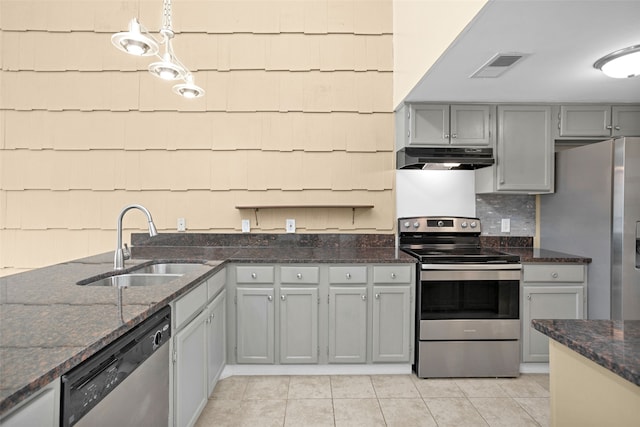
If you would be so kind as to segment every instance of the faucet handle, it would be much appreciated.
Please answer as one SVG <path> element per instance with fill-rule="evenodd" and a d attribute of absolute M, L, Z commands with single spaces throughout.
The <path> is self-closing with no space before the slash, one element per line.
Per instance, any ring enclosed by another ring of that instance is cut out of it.
<path fill-rule="evenodd" d="M 131 253 L 128 247 L 127 243 L 124 243 L 123 258 L 125 260 L 127 260 L 131 258 Z"/>

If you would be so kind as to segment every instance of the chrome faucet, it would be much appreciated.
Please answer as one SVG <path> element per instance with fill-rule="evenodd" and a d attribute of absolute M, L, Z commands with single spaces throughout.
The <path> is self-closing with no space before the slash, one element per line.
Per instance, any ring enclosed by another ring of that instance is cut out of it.
<path fill-rule="evenodd" d="M 158 234 L 150 213 L 146 208 L 140 205 L 134 204 L 133 205 L 129 205 L 123 208 L 119 215 L 117 223 L 117 245 L 114 260 L 114 270 L 120 270 L 124 269 L 124 260 L 130 258 L 130 253 L 127 246 L 123 249 L 122 238 L 122 222 L 125 213 L 131 209 L 139 209 L 147 215 L 149 234 L 152 237 Z"/>

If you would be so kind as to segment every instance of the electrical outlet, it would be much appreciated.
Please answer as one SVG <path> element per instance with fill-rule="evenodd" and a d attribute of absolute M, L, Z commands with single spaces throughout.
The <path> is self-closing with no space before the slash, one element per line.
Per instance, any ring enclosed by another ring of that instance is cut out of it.
<path fill-rule="evenodd" d="M 286 232 L 289 233 L 295 233 L 296 230 L 295 219 L 286 219 Z"/>
<path fill-rule="evenodd" d="M 177 221 L 177 230 L 178 232 L 182 232 L 186 231 L 186 219 L 184 218 L 178 218 Z"/>
<path fill-rule="evenodd" d="M 247 233 L 250 232 L 250 220 L 248 219 L 242 219 L 241 223 L 242 231 L 243 233 Z"/>
<path fill-rule="evenodd" d="M 501 221 L 501 232 L 505 233 L 509 233 L 510 231 L 510 219 L 508 218 L 503 218 Z"/>

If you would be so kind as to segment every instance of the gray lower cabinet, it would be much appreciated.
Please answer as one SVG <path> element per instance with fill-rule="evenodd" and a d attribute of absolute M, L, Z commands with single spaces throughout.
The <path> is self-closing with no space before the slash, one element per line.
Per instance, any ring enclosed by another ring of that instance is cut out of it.
<path fill-rule="evenodd" d="M 329 286 L 329 323 L 328 327 L 329 341 L 329 363 L 365 363 L 367 359 L 367 286 Z"/>
<path fill-rule="evenodd" d="M 270 286 L 261 288 L 236 288 L 237 335 L 237 363 L 266 364 L 272 364 L 275 360 L 274 346 L 275 320 L 274 288 Z"/>
<path fill-rule="evenodd" d="M 411 290 L 410 286 L 386 286 L 374 285 L 373 290 L 374 295 L 373 306 L 373 319 L 372 358 L 373 362 L 408 362 L 410 357 L 411 321 Z"/>
<path fill-rule="evenodd" d="M 319 352 L 318 341 L 318 312 L 319 300 L 317 287 L 280 287 L 279 292 L 279 360 L 281 364 L 293 364 L 318 363 Z"/>
<path fill-rule="evenodd" d="M 0 425 L 3 427 L 24 427 L 28 426 L 49 427 L 56 427 L 60 425 L 60 379 L 58 378 L 46 386 L 13 409 L 7 414 L 0 418 Z"/>
<path fill-rule="evenodd" d="M 585 319 L 586 307 L 586 296 L 587 282 L 585 265 L 541 264 L 523 264 L 522 311 L 523 326 L 522 335 L 522 362 L 549 362 L 549 350 L 548 337 L 537 331 L 531 325 L 531 319 Z"/>
<path fill-rule="evenodd" d="M 226 363 L 226 292 L 224 288 L 226 281 L 226 271 L 222 270 L 172 303 L 174 330 L 172 341 L 173 348 L 172 353 L 172 417 L 174 426 L 181 427 L 194 425 L 205 406 Z"/>

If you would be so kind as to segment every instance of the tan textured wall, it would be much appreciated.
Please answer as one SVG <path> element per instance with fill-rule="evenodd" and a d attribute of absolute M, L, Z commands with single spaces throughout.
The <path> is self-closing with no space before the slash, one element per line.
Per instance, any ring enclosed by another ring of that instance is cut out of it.
<path fill-rule="evenodd" d="M 476 15 L 488 0 L 393 0 L 393 30 L 394 63 L 393 102 L 395 108 L 399 105 L 445 51 Z"/>
<path fill-rule="evenodd" d="M 186 217 L 188 232 L 239 232 L 242 218 L 250 219 L 253 232 L 284 232 L 285 218 L 295 218 L 298 232 L 394 232 L 394 211 L 392 0 L 254 0 L 173 0 L 174 52 L 194 73 L 196 83 L 208 91 L 204 98 L 186 101 L 171 92 L 172 84 L 160 81 L 145 71 L 151 60 L 125 55 L 110 44 L 110 34 L 124 30 L 134 15 L 153 32 L 161 27 L 162 1 L 0 0 L 1 54 L 0 103 L 0 275 L 114 250 L 117 214 L 128 203 L 141 203 L 151 211 L 160 232 L 175 231 L 177 217 Z M 374 205 L 372 209 L 306 208 L 238 210 L 237 205 Z M 145 229 L 143 214 L 131 212 L 125 219 L 126 233 Z"/>

